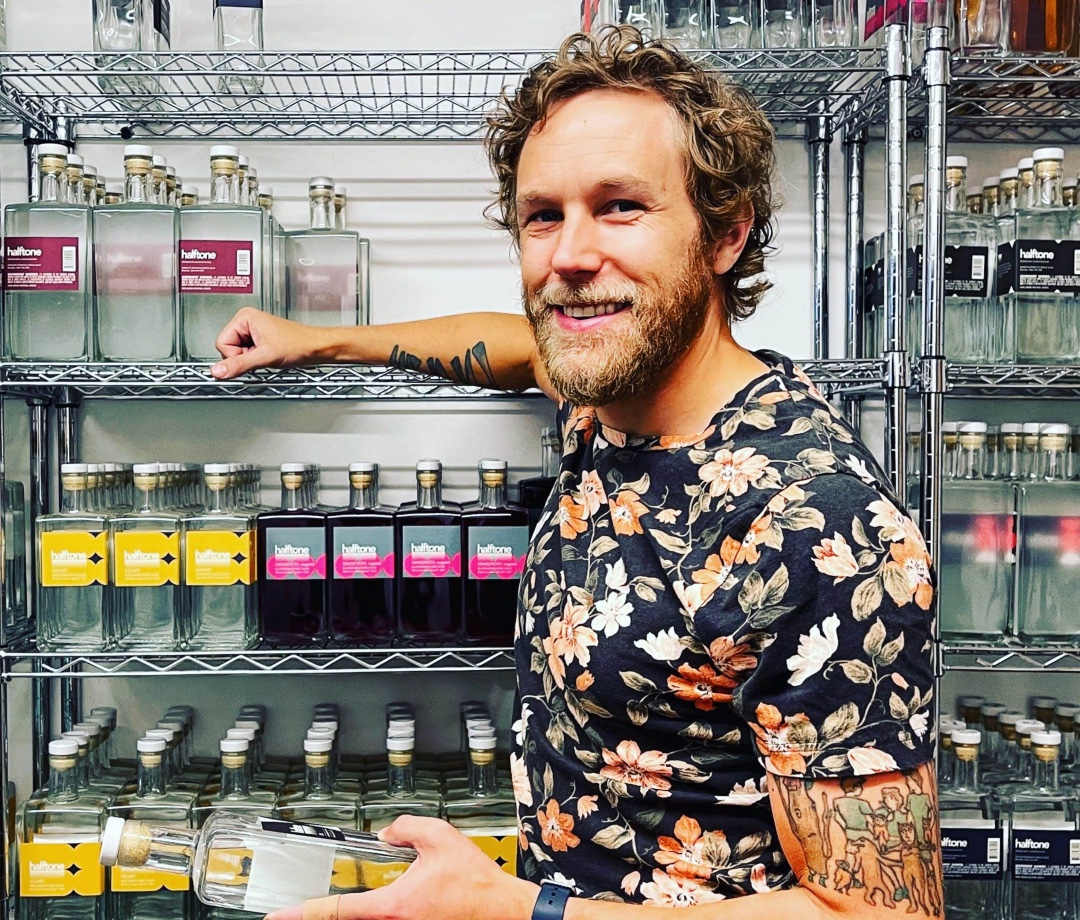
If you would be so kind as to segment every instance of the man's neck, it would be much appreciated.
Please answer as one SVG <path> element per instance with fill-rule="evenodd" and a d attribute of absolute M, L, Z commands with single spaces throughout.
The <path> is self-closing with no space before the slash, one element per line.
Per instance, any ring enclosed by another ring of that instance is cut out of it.
<path fill-rule="evenodd" d="M 706 429 L 714 415 L 730 402 L 746 384 L 767 370 L 767 365 L 735 342 L 727 324 L 710 320 L 690 350 L 660 379 L 646 392 L 632 398 L 597 408 L 597 416 L 602 424 L 628 434 L 647 436 L 693 435 Z"/>

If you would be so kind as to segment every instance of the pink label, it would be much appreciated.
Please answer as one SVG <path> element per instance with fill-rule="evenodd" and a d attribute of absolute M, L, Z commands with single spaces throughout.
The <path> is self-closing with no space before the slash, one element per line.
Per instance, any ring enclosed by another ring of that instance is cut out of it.
<path fill-rule="evenodd" d="M 179 249 L 179 266 L 180 290 L 182 294 L 253 294 L 254 243 L 247 241 L 182 240 Z"/>
<path fill-rule="evenodd" d="M 272 580 L 295 579 L 304 580 L 315 579 L 324 579 L 326 575 L 326 555 L 321 555 L 316 558 L 300 555 L 278 555 L 270 557 L 267 561 L 267 573 Z"/>
<path fill-rule="evenodd" d="M 393 577 L 395 572 L 395 555 L 392 553 L 382 558 L 377 554 L 361 556 L 355 555 L 345 555 L 339 556 L 335 559 L 334 570 L 338 577 L 351 579 L 356 578 L 376 578 L 381 576 Z"/>
<path fill-rule="evenodd" d="M 74 292 L 80 290 L 79 240 L 75 237 L 42 237 L 8 236 L 5 243 L 4 288 L 9 291 Z"/>
<path fill-rule="evenodd" d="M 175 288 L 173 273 L 174 252 L 170 242 L 167 246 L 153 245 L 132 245 L 126 246 L 99 244 L 95 245 L 95 280 L 97 293 L 102 296 L 128 296 L 132 295 L 171 296 Z"/>
<path fill-rule="evenodd" d="M 469 561 L 469 570 L 471 577 L 479 579 L 485 579 L 489 578 L 510 580 L 520 578 L 524 573 L 527 555 L 523 555 L 519 557 L 494 555 L 475 555 Z"/>
<path fill-rule="evenodd" d="M 456 553 L 452 556 L 442 553 L 411 553 L 405 556 L 403 563 L 403 569 L 405 574 L 410 577 L 452 577 L 461 575 L 461 553 Z"/>

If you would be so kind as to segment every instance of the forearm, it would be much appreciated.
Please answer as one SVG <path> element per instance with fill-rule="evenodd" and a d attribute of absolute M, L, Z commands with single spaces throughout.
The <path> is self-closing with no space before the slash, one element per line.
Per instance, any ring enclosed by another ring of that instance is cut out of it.
<path fill-rule="evenodd" d="M 793 920 L 824 920 L 832 913 L 805 888 L 793 888 L 788 890 L 734 898 L 682 909 L 677 912 L 678 917 L 685 917 L 689 920 Z M 576 898 L 571 898 L 567 904 L 564 920 L 651 920 L 673 920 L 670 908 L 641 906 Z"/>
<path fill-rule="evenodd" d="M 534 364 L 534 340 L 527 321 L 523 317 L 502 313 L 471 313 L 410 322 L 353 328 L 345 327 L 327 329 L 312 361 L 387 365 L 444 377 L 456 382 L 501 389 L 525 389 L 538 385 Z"/>

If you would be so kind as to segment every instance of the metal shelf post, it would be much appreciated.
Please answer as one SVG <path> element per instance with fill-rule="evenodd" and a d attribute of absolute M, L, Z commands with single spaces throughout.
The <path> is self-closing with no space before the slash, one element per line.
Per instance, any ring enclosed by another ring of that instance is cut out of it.
<path fill-rule="evenodd" d="M 33 521 L 50 510 L 50 461 L 49 405 L 42 398 L 29 401 L 30 477 L 28 503 L 29 519 Z M 51 736 L 52 714 L 52 682 L 46 678 L 35 678 L 32 689 L 33 759 L 33 783 L 35 789 L 42 787 L 48 774 L 47 746 Z M 37 553 L 36 540 L 30 540 L 30 572 L 37 573 Z"/>
<path fill-rule="evenodd" d="M 865 151 L 867 140 L 866 128 L 845 131 L 843 142 L 845 155 L 847 202 L 845 233 L 845 331 L 844 354 L 847 359 L 861 358 L 863 343 L 863 242 Z M 857 431 L 861 427 L 861 400 L 850 398 L 843 401 L 847 419 Z"/>
<path fill-rule="evenodd" d="M 78 462 L 80 457 L 79 436 L 79 396 L 69 388 L 63 388 L 58 393 L 56 403 L 58 460 L 60 464 Z M 60 705 L 63 730 L 68 730 L 82 719 L 82 683 L 70 677 L 65 677 L 60 680 Z"/>
<path fill-rule="evenodd" d="M 811 184 L 813 298 L 813 323 L 814 359 L 823 360 L 830 356 L 829 341 L 829 309 L 828 286 L 830 161 L 831 142 L 833 137 L 831 120 L 827 115 L 821 114 L 807 121 L 807 145 L 810 162 Z"/>

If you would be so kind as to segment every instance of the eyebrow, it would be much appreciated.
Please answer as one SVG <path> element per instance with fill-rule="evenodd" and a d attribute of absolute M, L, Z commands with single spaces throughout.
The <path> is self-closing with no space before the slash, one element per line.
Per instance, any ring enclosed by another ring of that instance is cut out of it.
<path fill-rule="evenodd" d="M 646 181 L 634 176 L 605 178 L 596 183 L 595 189 L 604 192 L 613 193 L 620 193 L 637 198 L 651 197 L 654 193 L 652 188 Z M 528 192 L 516 197 L 516 203 L 517 209 L 522 212 L 537 206 L 550 206 L 555 202 L 551 196 L 538 192 Z"/>

